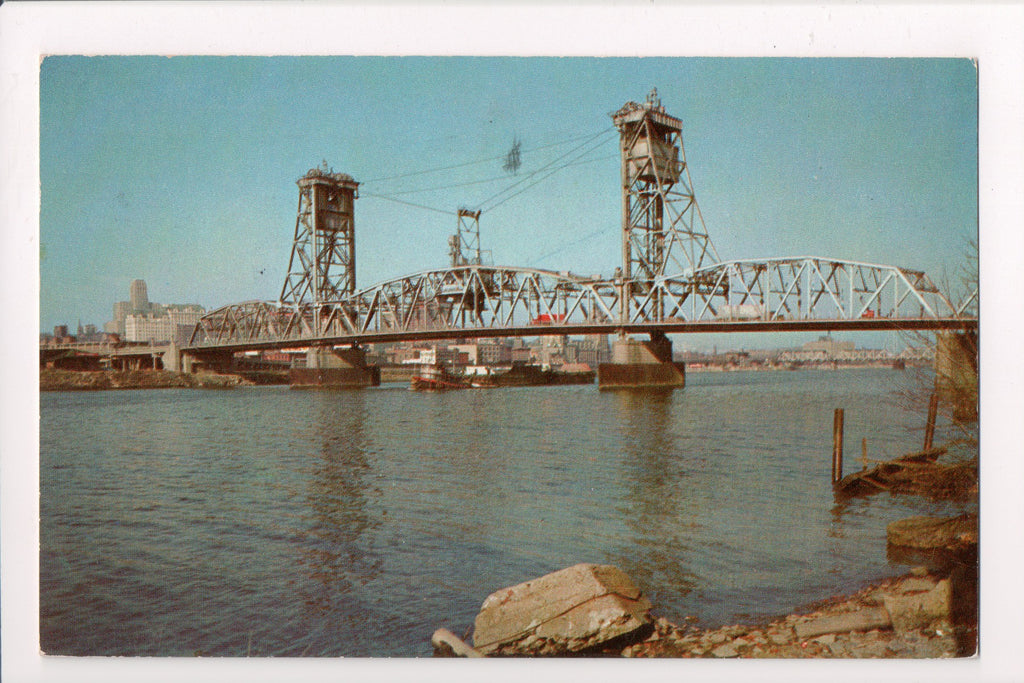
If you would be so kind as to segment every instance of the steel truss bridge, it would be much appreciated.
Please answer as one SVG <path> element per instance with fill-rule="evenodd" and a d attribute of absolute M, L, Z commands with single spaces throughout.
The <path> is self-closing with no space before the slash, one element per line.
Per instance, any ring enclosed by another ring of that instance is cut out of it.
<path fill-rule="evenodd" d="M 254 301 L 222 307 L 203 316 L 192 336 L 192 347 L 231 350 L 415 340 L 567 334 L 674 332 L 973 329 L 977 319 L 963 314 L 973 298 L 955 307 L 924 273 L 896 267 L 805 257 L 715 264 L 685 277 L 667 277 L 642 288 L 621 280 L 599 280 L 550 271 L 508 267 L 467 266 L 428 271 L 381 283 L 333 303 L 293 305 Z"/>
<path fill-rule="evenodd" d="M 481 264 L 479 245 L 479 212 L 460 210 L 450 266 L 401 277 L 361 289 L 355 289 L 354 204 L 358 184 L 349 176 L 315 168 L 299 180 L 300 202 L 289 272 L 279 301 L 253 301 L 226 306 L 207 313 L 195 327 L 187 350 L 200 353 L 418 340 L 546 335 L 841 330 L 976 330 L 977 291 L 956 304 L 923 272 L 900 267 L 813 256 L 720 262 L 700 217 L 682 148 L 681 122 L 665 113 L 654 92 L 644 104 L 629 103 L 612 117 L 620 133 L 622 164 L 622 220 L 623 266 L 610 278 L 583 277 L 566 272 Z M 475 244 L 476 253 L 462 253 L 465 244 Z"/>

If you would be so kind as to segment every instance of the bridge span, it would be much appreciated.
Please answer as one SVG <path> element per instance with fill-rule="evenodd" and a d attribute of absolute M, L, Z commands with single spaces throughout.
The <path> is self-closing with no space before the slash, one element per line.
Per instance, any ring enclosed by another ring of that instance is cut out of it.
<path fill-rule="evenodd" d="M 424 271 L 357 290 L 355 279 L 355 205 L 359 183 L 346 174 L 315 167 L 299 180 L 299 206 L 289 267 L 279 299 L 231 304 L 205 314 L 195 327 L 184 354 L 199 357 L 262 349 L 350 346 L 349 362 L 363 343 L 466 338 L 599 334 L 616 334 L 621 353 L 613 349 L 613 365 L 640 366 L 635 374 L 649 384 L 652 365 L 672 366 L 669 333 L 877 330 L 942 330 L 971 333 L 977 330 L 977 291 L 955 303 L 924 272 L 902 267 L 815 256 L 722 261 L 712 244 L 696 200 L 682 142 L 682 122 L 666 112 L 654 90 L 644 103 L 629 102 L 612 115 L 620 143 L 622 265 L 609 277 L 484 264 L 480 255 L 479 212 L 460 208 L 448 267 Z M 682 368 L 669 369 L 654 384 L 682 385 Z M 635 334 L 649 334 L 650 343 L 627 338 Z M 620 368 L 611 375 L 629 378 L 631 371 Z"/>
<path fill-rule="evenodd" d="M 600 280 L 541 270 L 468 266 L 425 272 L 376 285 L 337 302 L 294 305 L 257 301 L 222 307 L 205 315 L 193 332 L 188 351 L 269 349 L 300 345 L 330 345 L 466 338 L 596 334 L 821 331 L 858 330 L 975 330 L 976 322 L 947 300 L 924 273 L 893 267 L 806 257 L 718 264 L 690 277 L 665 278 L 641 287 L 620 279 Z"/>
<path fill-rule="evenodd" d="M 233 353 L 247 351 L 287 349 L 302 346 L 335 347 L 379 343 L 456 340 L 470 338 L 501 338 L 575 335 L 638 334 L 665 334 L 759 332 L 908 331 L 972 331 L 977 329 L 977 322 L 966 319 L 944 320 L 922 318 L 898 320 L 808 321 L 723 321 L 699 323 L 676 322 L 664 323 L 635 323 L 626 325 L 577 323 L 503 328 L 472 328 L 428 329 L 400 332 L 371 332 L 356 334 L 284 337 L 227 341 L 223 343 L 183 347 L 182 352 L 201 355 L 206 351 L 225 351 Z"/>

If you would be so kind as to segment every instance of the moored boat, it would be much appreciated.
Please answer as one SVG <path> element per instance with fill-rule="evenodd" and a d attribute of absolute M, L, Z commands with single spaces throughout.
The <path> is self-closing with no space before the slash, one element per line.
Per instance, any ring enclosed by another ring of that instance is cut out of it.
<path fill-rule="evenodd" d="M 466 374 L 456 374 L 451 372 L 443 365 L 438 363 L 422 364 L 411 380 L 411 389 L 440 391 L 459 389 L 540 386 L 576 384 L 593 384 L 596 373 L 585 364 L 564 365 L 558 370 L 545 366 L 516 362 L 511 367 L 499 368 L 472 367 Z"/>
<path fill-rule="evenodd" d="M 418 373 L 411 378 L 410 389 L 415 390 L 441 391 L 470 388 L 470 384 L 463 378 L 449 373 L 445 367 L 438 363 L 427 363 L 420 366 Z"/>
<path fill-rule="evenodd" d="M 473 386 L 490 388 L 495 387 L 559 385 L 572 384 L 593 384 L 595 377 L 595 372 L 582 363 L 571 366 L 562 366 L 562 370 L 557 370 L 544 366 L 520 363 L 514 363 L 511 367 L 503 371 L 497 371 L 473 378 Z"/>

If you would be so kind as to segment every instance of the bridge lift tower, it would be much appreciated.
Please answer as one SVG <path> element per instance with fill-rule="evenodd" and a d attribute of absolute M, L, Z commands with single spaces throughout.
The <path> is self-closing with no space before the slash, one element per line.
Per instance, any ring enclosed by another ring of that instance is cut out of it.
<path fill-rule="evenodd" d="M 354 201 L 358 196 L 358 183 L 350 175 L 329 170 L 325 161 L 321 167 L 311 169 L 297 181 L 299 188 L 299 201 L 295 232 L 288 271 L 280 296 L 280 303 L 297 305 L 302 302 L 312 302 L 316 335 L 322 332 L 322 310 L 328 303 L 340 301 L 356 291 L 355 261 Z"/>
<path fill-rule="evenodd" d="M 449 238 L 449 247 L 450 265 L 454 268 L 469 265 L 482 265 L 482 254 L 481 250 L 479 220 L 481 214 L 480 210 L 473 211 L 466 208 L 459 208 L 457 212 L 457 224 L 456 233 Z"/>
<path fill-rule="evenodd" d="M 665 302 L 655 282 L 667 276 L 692 273 L 707 262 L 720 261 L 708 234 L 697 203 L 682 144 L 682 120 L 667 114 L 654 88 L 642 104 L 630 101 L 611 116 L 620 136 L 621 176 L 622 267 L 616 278 L 620 282 L 619 307 L 620 324 L 626 325 L 631 319 L 635 302 L 649 296 L 643 306 L 646 319 L 665 319 Z M 683 365 L 672 363 L 672 343 L 663 332 L 655 331 L 647 344 L 631 340 L 621 331 L 613 347 L 613 363 L 598 369 L 602 385 L 658 384 L 683 385 Z"/>
<path fill-rule="evenodd" d="M 643 104 L 629 102 L 611 116 L 620 134 L 622 229 L 622 276 L 636 294 L 644 294 L 654 280 L 667 275 L 678 275 L 696 270 L 706 263 L 720 260 L 708 234 L 697 203 L 683 149 L 681 120 L 666 113 L 655 88 Z M 628 307 L 623 307 L 623 314 L 628 316 Z"/>
<path fill-rule="evenodd" d="M 299 197 L 296 225 L 288 271 L 280 296 L 279 304 L 293 306 L 298 310 L 311 306 L 310 328 L 315 336 L 324 335 L 339 314 L 339 303 L 356 292 L 356 265 L 354 203 L 358 195 L 358 183 L 348 174 L 333 172 L 324 161 L 321 167 L 311 169 L 297 181 Z M 379 384 L 379 370 L 366 366 L 364 350 L 356 345 L 348 349 L 310 348 L 306 358 L 306 369 L 292 369 L 292 383 L 302 385 L 363 386 Z"/>

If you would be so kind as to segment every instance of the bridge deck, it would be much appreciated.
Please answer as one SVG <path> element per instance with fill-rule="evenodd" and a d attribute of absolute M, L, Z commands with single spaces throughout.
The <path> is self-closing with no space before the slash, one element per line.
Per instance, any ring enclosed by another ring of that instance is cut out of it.
<path fill-rule="evenodd" d="M 810 320 L 666 322 L 657 323 L 607 324 L 562 323 L 500 328 L 459 328 L 394 331 L 378 331 L 355 334 L 315 336 L 299 336 L 288 338 L 237 340 L 221 343 L 197 344 L 181 349 L 192 352 L 215 351 L 228 352 L 320 346 L 411 341 L 432 341 L 471 338 L 529 337 L 563 335 L 611 334 L 621 331 L 630 334 L 643 334 L 657 331 L 672 334 L 756 332 L 857 331 L 934 331 L 939 330 L 964 331 L 977 329 L 977 320 L 966 318 L 937 319 L 933 318 L 904 319 L 863 318 L 851 320 Z"/>

